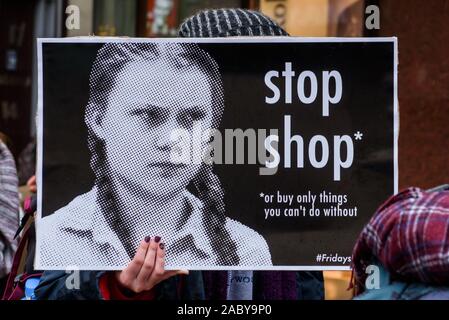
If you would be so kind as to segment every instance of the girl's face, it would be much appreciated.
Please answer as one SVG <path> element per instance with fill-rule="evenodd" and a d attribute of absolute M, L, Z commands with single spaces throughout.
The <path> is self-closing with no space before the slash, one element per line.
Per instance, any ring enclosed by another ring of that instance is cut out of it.
<path fill-rule="evenodd" d="M 187 130 L 192 135 L 194 124 L 196 129 L 200 124 L 203 131 L 212 127 L 212 92 L 206 75 L 197 67 L 188 68 L 181 71 L 174 68 L 164 60 L 158 61 L 138 61 L 127 64 L 117 76 L 114 87 L 110 93 L 105 114 L 101 115 L 101 121 L 96 122 L 96 133 L 104 141 L 108 166 L 112 171 L 110 176 L 137 194 L 148 194 L 154 196 L 166 196 L 186 187 L 202 165 L 198 163 L 174 163 L 172 155 L 177 149 L 177 144 L 170 136 L 175 129 Z M 205 142 L 201 142 L 201 150 L 204 150 Z"/>

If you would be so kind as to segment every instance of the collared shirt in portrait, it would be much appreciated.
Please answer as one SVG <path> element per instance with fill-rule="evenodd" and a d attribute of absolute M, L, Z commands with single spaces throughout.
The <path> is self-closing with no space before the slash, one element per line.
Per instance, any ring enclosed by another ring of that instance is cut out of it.
<path fill-rule="evenodd" d="M 53 214 L 37 221 L 38 243 L 38 266 L 47 269 L 64 269 L 68 267 L 90 270 L 114 270 L 123 269 L 131 260 L 118 236 L 110 227 L 100 209 L 97 199 L 97 188 L 95 187 L 90 191 L 77 197 L 66 206 L 60 209 Z M 204 224 L 202 208 L 202 202 L 185 189 L 184 196 L 192 211 L 188 218 L 176 232 L 176 236 L 170 239 L 164 238 L 167 250 L 166 264 L 167 268 L 201 269 L 202 266 L 217 266 L 217 255 L 213 249 Z M 272 266 L 271 256 L 265 239 L 254 230 L 230 218 L 226 218 L 225 227 L 236 245 L 239 259 L 239 266 L 255 267 Z"/>

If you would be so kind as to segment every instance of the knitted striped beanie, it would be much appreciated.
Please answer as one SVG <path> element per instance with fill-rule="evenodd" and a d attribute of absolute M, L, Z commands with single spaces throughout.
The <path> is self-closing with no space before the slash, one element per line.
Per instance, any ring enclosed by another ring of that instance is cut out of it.
<path fill-rule="evenodd" d="M 241 36 L 288 36 L 288 33 L 270 18 L 256 11 L 244 9 L 222 9 L 212 10 L 203 10 L 184 21 L 180 26 L 179 33 L 179 37 L 218 37 Z"/>

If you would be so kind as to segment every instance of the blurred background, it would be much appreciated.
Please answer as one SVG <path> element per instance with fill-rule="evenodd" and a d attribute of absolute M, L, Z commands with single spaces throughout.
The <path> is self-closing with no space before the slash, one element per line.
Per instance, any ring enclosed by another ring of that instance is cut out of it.
<path fill-rule="evenodd" d="M 152 37 L 175 37 L 180 23 L 186 18 L 204 8 L 247 8 L 260 11 L 277 21 L 291 36 L 314 37 L 362 37 L 397 36 L 399 44 L 399 98 L 400 120 L 399 155 L 399 187 L 417 186 L 427 188 L 449 182 L 448 154 L 449 124 L 449 0 L 379 0 L 375 1 L 357 0 L 128 0 L 0 0 L 0 139 L 6 142 L 17 160 L 21 186 L 34 172 L 34 168 L 35 132 L 35 117 L 37 102 L 36 37 L 105 36 Z M 326 299 L 351 299 L 351 292 L 346 290 L 351 272 L 325 272 Z M 22 191 L 27 192 L 25 186 Z"/>

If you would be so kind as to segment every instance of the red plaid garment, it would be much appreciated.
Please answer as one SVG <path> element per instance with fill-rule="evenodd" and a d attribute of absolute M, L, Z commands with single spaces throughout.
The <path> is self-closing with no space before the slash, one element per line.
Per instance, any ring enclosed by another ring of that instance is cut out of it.
<path fill-rule="evenodd" d="M 435 285 L 449 285 L 449 191 L 430 192 L 417 188 L 408 188 L 387 200 L 376 212 L 361 233 L 353 251 L 352 261 L 354 274 L 357 284 L 364 284 L 366 279 L 365 268 L 376 259 L 389 271 L 392 279 L 413 282 L 418 282 Z"/>

